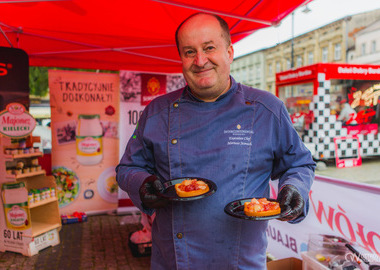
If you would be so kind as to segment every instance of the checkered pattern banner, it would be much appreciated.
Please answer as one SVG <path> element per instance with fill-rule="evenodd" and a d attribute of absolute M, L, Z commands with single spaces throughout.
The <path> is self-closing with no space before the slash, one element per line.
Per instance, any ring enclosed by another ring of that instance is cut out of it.
<path fill-rule="evenodd" d="M 304 143 L 314 143 L 316 147 L 314 157 L 316 159 L 330 159 L 335 158 L 335 150 L 334 137 L 347 137 L 347 129 L 342 126 L 342 122 L 336 120 L 336 115 L 331 115 L 330 106 L 330 81 L 325 79 L 325 74 L 321 72 L 318 76 L 319 83 L 317 91 L 317 95 L 313 96 L 313 100 L 309 105 L 309 109 L 313 111 L 314 115 L 314 121 L 310 125 L 309 129 L 305 131 L 305 135 L 303 137 Z M 380 155 L 380 139 L 379 134 L 358 134 L 361 156 L 367 156 Z M 351 142 L 345 141 L 338 142 L 338 157 L 348 158 L 357 155 L 355 151 L 359 148 Z"/>

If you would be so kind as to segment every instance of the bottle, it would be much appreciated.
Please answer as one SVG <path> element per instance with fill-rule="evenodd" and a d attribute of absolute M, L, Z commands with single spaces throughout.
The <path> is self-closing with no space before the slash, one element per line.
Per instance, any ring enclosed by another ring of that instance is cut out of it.
<path fill-rule="evenodd" d="M 100 122 L 100 117 L 98 114 L 90 115 L 80 114 L 78 117 L 78 124 L 76 130 L 76 138 L 77 160 L 81 165 L 94 165 L 100 163 L 103 157 L 103 144 L 102 140 L 103 134 L 103 129 Z"/>
<path fill-rule="evenodd" d="M 24 230 L 30 228 L 30 220 L 28 208 L 28 192 L 25 186 L 25 182 L 13 182 L 11 183 L 4 183 L 2 186 L 2 192 L 4 207 L 6 221 L 8 229 L 19 230 Z"/>
<path fill-rule="evenodd" d="M 55 190 L 55 188 L 53 187 L 50 188 L 51 197 L 54 198 L 56 197 Z"/>

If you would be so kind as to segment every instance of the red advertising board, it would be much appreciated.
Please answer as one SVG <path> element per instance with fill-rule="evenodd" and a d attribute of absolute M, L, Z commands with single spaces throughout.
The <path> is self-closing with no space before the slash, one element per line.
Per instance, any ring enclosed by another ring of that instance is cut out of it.
<path fill-rule="evenodd" d="M 313 66 L 308 66 L 293 70 L 290 70 L 276 74 L 276 84 L 278 85 L 296 83 L 302 81 L 312 80 L 316 78 L 317 77 L 318 65 L 311 65 Z"/>
<path fill-rule="evenodd" d="M 276 74 L 276 95 L 279 96 L 279 88 L 288 85 L 292 85 L 301 84 L 307 82 L 313 82 L 314 86 L 314 93 L 315 95 L 317 90 L 318 84 L 318 74 L 324 74 L 326 80 L 336 79 L 357 80 L 379 80 L 380 74 L 380 65 L 360 65 L 356 64 L 336 63 L 319 63 L 312 65 L 303 67 L 296 69 L 289 70 L 282 72 Z"/>
<path fill-rule="evenodd" d="M 368 65 L 359 65 L 340 63 L 321 63 L 312 65 L 282 72 L 276 74 L 276 85 L 292 84 L 302 82 L 300 81 L 305 81 L 317 79 L 318 73 L 326 73 L 326 80 L 333 79 L 341 79 L 364 80 L 378 80 L 380 75 L 380 66 Z"/>
<path fill-rule="evenodd" d="M 141 105 L 145 106 L 149 104 L 152 100 L 161 95 L 166 94 L 166 76 L 164 75 L 150 74 L 141 74 Z"/>

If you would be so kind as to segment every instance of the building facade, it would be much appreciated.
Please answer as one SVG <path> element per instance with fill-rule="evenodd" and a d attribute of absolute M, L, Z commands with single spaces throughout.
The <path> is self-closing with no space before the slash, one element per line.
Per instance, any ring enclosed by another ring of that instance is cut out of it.
<path fill-rule="evenodd" d="M 355 42 L 356 34 L 359 33 L 358 38 L 365 35 L 366 32 L 359 32 L 380 19 L 380 9 L 345 17 L 307 33 L 298 36 L 272 47 L 258 51 L 236 58 L 231 66 L 231 74 L 235 77 L 237 81 L 251 86 L 269 91 L 275 94 L 275 77 L 276 73 L 291 69 L 309 65 L 316 63 L 347 63 L 351 59 L 355 58 L 358 54 Z M 379 32 L 370 34 L 376 35 L 380 38 Z M 293 60 L 292 57 L 292 46 L 293 48 Z M 377 43 L 380 44 L 380 39 Z"/>
<path fill-rule="evenodd" d="M 263 89 L 263 85 L 265 85 L 265 59 L 266 56 L 264 50 L 260 50 L 235 59 L 234 60 L 231 66 L 231 74 L 237 81 L 249 86 L 261 89 Z"/>
<path fill-rule="evenodd" d="M 380 65 L 380 19 L 372 24 L 356 33 L 355 38 L 355 46 L 351 54 L 351 58 L 347 60 L 351 63 L 360 64 L 369 64 Z"/>

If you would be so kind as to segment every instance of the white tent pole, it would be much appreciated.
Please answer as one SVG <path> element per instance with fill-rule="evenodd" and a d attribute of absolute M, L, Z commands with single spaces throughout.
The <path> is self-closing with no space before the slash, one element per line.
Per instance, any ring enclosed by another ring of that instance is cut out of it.
<path fill-rule="evenodd" d="M 97 52 L 106 51 L 113 51 L 121 53 L 139 56 L 149 58 L 160 60 L 177 63 L 181 63 L 181 61 L 166 58 L 155 56 L 140 53 L 127 51 L 124 50 L 119 48 L 101 48 L 97 49 L 79 50 L 62 51 L 48 52 L 46 52 L 31 53 L 30 56 L 47 55 L 64 54 L 85 53 Z"/>
<path fill-rule="evenodd" d="M 259 1 L 255 3 L 255 5 L 248 10 L 249 11 L 244 14 L 246 16 L 250 14 L 258 5 L 262 3 L 263 0 L 259 0 Z M 239 25 L 242 20 L 240 20 L 234 24 L 230 29 L 230 31 L 232 30 Z"/>
<path fill-rule="evenodd" d="M 175 6 L 186 8 L 209 13 L 214 14 L 220 15 L 233 18 L 242 20 L 247 21 L 264 24 L 270 26 L 274 24 L 278 24 L 276 22 L 272 23 L 271 21 L 256 19 L 244 16 L 237 15 L 230 13 L 209 9 L 202 7 L 195 6 L 177 2 L 169 0 L 150 0 L 152 1 Z"/>
<path fill-rule="evenodd" d="M 4 37 L 10 45 L 13 49 L 13 46 L 11 42 L 6 35 L 2 29 L 0 25 L 0 30 Z"/>
<path fill-rule="evenodd" d="M 94 48 L 93 50 L 87 49 L 89 50 L 80 50 L 64 51 L 50 52 L 30 53 L 31 56 L 38 55 L 46 55 L 70 53 L 90 52 L 103 51 L 108 51 L 106 50 L 129 54 L 149 58 L 161 60 L 171 62 L 177 63 L 181 63 L 180 61 L 166 58 L 149 55 L 140 53 L 124 51 L 129 49 L 150 48 L 155 48 L 175 46 L 176 45 L 155 45 L 149 46 L 133 47 L 127 48 L 129 47 L 121 48 L 105 48 L 100 46 L 69 40 L 62 39 L 43 35 L 32 33 L 25 32 L 21 29 L 9 26 L 5 24 L 0 22 L 0 25 L 6 26 L 14 31 L 27 35 L 58 41 L 79 45 Z"/>
<path fill-rule="evenodd" d="M 10 4 L 19 3 L 23 3 L 40 2 L 49 2 L 66 1 L 73 1 L 71 0 L 9 0 L 7 1 L 0 1 L 0 4 L 7 4 L 12 3 Z"/>

